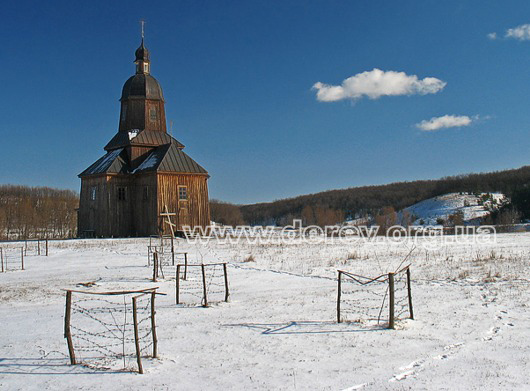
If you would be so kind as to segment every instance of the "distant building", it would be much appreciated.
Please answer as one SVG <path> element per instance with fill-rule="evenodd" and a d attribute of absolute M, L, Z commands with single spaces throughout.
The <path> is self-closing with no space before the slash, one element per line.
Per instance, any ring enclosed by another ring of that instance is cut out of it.
<path fill-rule="evenodd" d="M 106 154 L 80 174 L 81 182 L 80 206 L 78 213 L 78 232 L 79 236 L 120 237 L 157 235 L 171 232 L 161 215 L 165 209 L 177 215 L 170 217 L 179 231 L 185 225 L 206 227 L 210 221 L 207 181 L 209 177 L 208 172 L 185 153 L 183 145 L 167 133 L 163 93 L 159 82 L 150 75 L 150 62 L 149 53 L 143 41 L 135 53 L 136 73 L 124 83 L 121 98 L 121 110 L 118 132 L 105 147 Z"/>

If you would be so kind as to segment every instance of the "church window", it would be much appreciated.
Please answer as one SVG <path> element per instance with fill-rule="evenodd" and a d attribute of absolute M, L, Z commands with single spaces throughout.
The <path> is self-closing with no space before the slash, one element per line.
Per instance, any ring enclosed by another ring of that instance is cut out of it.
<path fill-rule="evenodd" d="M 90 200 L 95 201 L 97 196 L 97 188 L 96 186 L 92 186 L 90 189 Z"/>
<path fill-rule="evenodd" d="M 150 111 L 150 121 L 156 121 L 158 116 L 157 115 L 157 109 L 155 108 L 151 108 Z"/>
<path fill-rule="evenodd" d="M 179 186 L 178 189 L 179 200 L 182 201 L 184 201 L 188 199 L 187 188 L 186 186 Z"/>
<path fill-rule="evenodd" d="M 123 201 L 127 200 L 126 199 L 126 188 L 124 187 L 118 187 L 117 192 L 118 190 L 118 200 Z"/>
<path fill-rule="evenodd" d="M 144 72 L 147 72 L 145 73 L 149 72 L 149 65 L 148 63 L 144 63 Z"/>

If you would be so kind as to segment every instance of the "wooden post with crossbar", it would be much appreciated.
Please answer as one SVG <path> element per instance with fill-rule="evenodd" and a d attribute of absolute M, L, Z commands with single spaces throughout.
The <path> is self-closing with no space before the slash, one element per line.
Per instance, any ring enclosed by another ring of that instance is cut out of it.
<path fill-rule="evenodd" d="M 164 223 L 165 223 L 169 226 L 171 234 L 171 237 L 174 238 L 175 236 L 174 228 L 176 227 L 176 224 L 171 221 L 171 217 L 177 215 L 177 213 L 168 211 L 167 205 L 165 205 L 164 208 L 164 212 L 159 214 L 161 217 L 165 217 L 165 219 Z"/>

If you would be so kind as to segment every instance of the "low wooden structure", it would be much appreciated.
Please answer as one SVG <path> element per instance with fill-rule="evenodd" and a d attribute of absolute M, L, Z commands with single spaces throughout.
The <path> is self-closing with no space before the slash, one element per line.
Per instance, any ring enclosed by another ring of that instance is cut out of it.
<path fill-rule="evenodd" d="M 184 152 L 184 145 L 168 134 L 166 129 L 165 104 L 161 86 L 155 78 L 150 75 L 150 62 L 149 53 L 143 42 L 136 51 L 136 74 L 127 80 L 122 90 L 120 119 L 118 132 L 105 147 L 107 153 L 80 174 L 81 182 L 80 204 L 78 212 L 78 232 L 80 236 L 101 237 L 126 237 L 170 234 L 170 228 L 164 224 L 162 214 L 166 208 L 175 213 L 176 231 L 181 231 L 183 226 L 209 226 L 210 219 L 207 181 L 209 177 L 208 172 Z"/>

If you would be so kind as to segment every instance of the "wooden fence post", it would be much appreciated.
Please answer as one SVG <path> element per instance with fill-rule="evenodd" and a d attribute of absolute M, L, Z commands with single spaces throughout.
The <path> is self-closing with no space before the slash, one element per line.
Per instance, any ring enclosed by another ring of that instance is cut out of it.
<path fill-rule="evenodd" d="M 157 282 L 158 270 L 158 253 L 155 251 L 153 254 L 153 275 L 152 280 L 153 282 Z"/>
<path fill-rule="evenodd" d="M 37 239 L 38 249 L 38 253 L 39 257 L 41 254 L 40 245 L 40 241 L 41 240 Z"/>
<path fill-rule="evenodd" d="M 394 326 L 395 321 L 394 316 L 394 300 L 395 302 L 394 293 L 394 273 L 389 273 L 388 275 L 389 291 L 389 317 L 388 328 L 393 329 L 394 329 L 395 325 Z"/>
<path fill-rule="evenodd" d="M 337 322 L 340 323 L 341 323 L 341 318 L 340 314 L 341 306 L 341 286 L 342 272 L 340 271 L 338 271 L 338 283 L 337 302 Z"/>
<path fill-rule="evenodd" d="M 0 248 L 0 255 L 1 269 L 2 274 L 4 271 L 4 263 L 3 248 Z"/>
<path fill-rule="evenodd" d="M 148 248 L 148 267 L 150 266 L 151 256 L 151 245 L 149 245 Z"/>
<path fill-rule="evenodd" d="M 203 306 L 206 307 L 208 306 L 207 295 L 206 276 L 205 269 L 205 265 L 203 264 L 201 264 L 202 276 L 203 286 L 203 290 L 204 302 Z"/>
<path fill-rule="evenodd" d="M 143 369 L 141 359 L 141 352 L 139 342 L 138 322 L 137 319 L 137 308 L 136 297 L 132 297 L 133 309 L 133 314 L 134 334 L 135 344 L 137 360 L 138 368 L 138 372 L 143 375 Z"/>
<path fill-rule="evenodd" d="M 153 358 L 157 358 L 157 337 L 156 333 L 155 314 L 156 314 L 155 309 L 155 303 L 156 291 L 151 292 L 151 325 L 152 329 L 153 347 Z"/>
<path fill-rule="evenodd" d="M 23 271 L 24 269 L 24 252 L 22 247 L 21 249 L 21 267 Z"/>
<path fill-rule="evenodd" d="M 183 280 L 186 280 L 187 278 L 187 271 L 188 265 L 187 252 L 184 253 L 185 261 L 184 266 L 185 264 L 184 271 L 184 276 Z"/>
<path fill-rule="evenodd" d="M 67 342 L 71 365 L 75 365 L 76 363 L 75 355 L 72 338 L 70 325 L 71 317 L 71 311 L 72 291 L 68 290 L 66 294 L 65 322 L 64 336 L 67 340 Z"/>
<path fill-rule="evenodd" d="M 407 268 L 406 272 L 407 280 L 408 301 L 409 307 L 410 319 L 414 319 L 413 308 L 412 300 L 411 285 L 411 279 L 410 268 Z"/>
<path fill-rule="evenodd" d="M 225 302 L 228 302 L 229 296 L 229 289 L 227 271 L 227 264 L 225 263 L 223 263 L 224 278 L 225 286 Z"/>
<path fill-rule="evenodd" d="M 171 240 L 171 245 L 172 261 L 172 266 L 176 265 L 175 264 L 175 260 L 174 243 L 174 238 L 172 235 Z"/>
<path fill-rule="evenodd" d="M 47 257 L 49 253 L 48 250 L 49 246 L 48 248 L 48 238 L 46 238 L 45 241 L 45 256 Z"/>
<path fill-rule="evenodd" d="M 179 264 L 177 265 L 176 274 L 176 302 L 177 306 L 179 303 L 180 305 L 179 300 L 180 280 L 180 269 L 181 265 Z"/>

